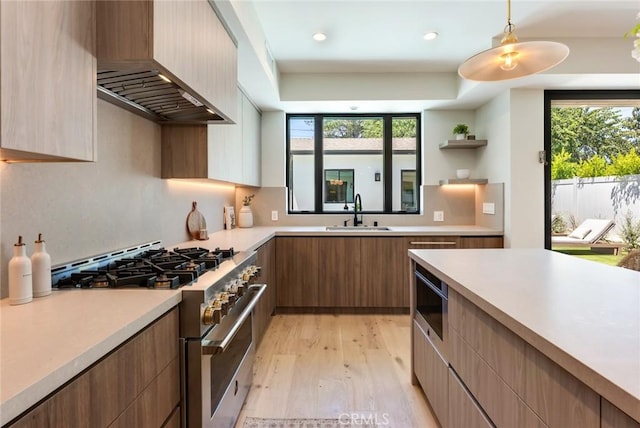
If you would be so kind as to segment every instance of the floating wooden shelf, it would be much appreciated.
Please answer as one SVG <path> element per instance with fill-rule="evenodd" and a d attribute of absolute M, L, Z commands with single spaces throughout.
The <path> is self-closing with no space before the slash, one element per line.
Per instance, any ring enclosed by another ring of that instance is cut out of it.
<path fill-rule="evenodd" d="M 486 184 L 488 183 L 488 179 L 445 179 L 443 180 L 439 180 L 439 184 L 442 185 L 447 185 L 468 184 Z"/>
<path fill-rule="evenodd" d="M 487 140 L 448 140 L 438 146 L 441 149 L 472 149 L 488 145 L 487 144 Z"/>

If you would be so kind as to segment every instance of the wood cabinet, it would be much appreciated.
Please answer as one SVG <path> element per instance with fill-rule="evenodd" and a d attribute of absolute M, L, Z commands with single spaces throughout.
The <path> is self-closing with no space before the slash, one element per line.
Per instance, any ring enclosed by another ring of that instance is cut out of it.
<path fill-rule="evenodd" d="M 179 406 L 180 398 L 178 339 L 178 309 L 174 309 L 169 312 L 64 386 L 10 426 L 14 428 L 33 427 L 89 426 L 94 427 L 121 426 L 156 427 L 162 426 L 171 420 Z"/>
<path fill-rule="evenodd" d="M 640 428 L 640 423 L 632 419 L 632 418 L 605 399 L 601 397 L 601 428 Z"/>
<path fill-rule="evenodd" d="M 223 117 L 232 123 L 238 119 L 236 107 L 237 63 L 236 45 L 207 0 L 185 1 L 150 1 L 97 1 L 97 56 L 100 70 L 159 70 L 173 80 L 178 81 L 209 103 Z"/>
<path fill-rule="evenodd" d="M 95 3 L 90 1 L 69 2 L 35 1 L 1 1 L 0 6 L 0 160 L 51 161 L 97 161 L 96 115 L 97 111 L 95 39 Z"/>
<path fill-rule="evenodd" d="M 516 426 L 536 426 L 563 427 L 567 426 L 600 427 L 600 399 L 599 395 L 472 303 L 450 288 L 449 293 L 449 336 L 452 340 L 453 351 L 450 363 L 467 387 L 496 423 L 500 420 L 511 421 L 516 417 Z M 502 392 L 505 400 L 515 403 L 512 410 L 518 412 L 518 401 L 522 401 L 527 408 L 515 415 L 505 415 L 501 408 L 505 402 L 495 403 Z M 500 378 L 517 397 L 511 397 L 496 378 Z M 539 423 L 528 413 L 528 409 L 541 419 Z"/>
<path fill-rule="evenodd" d="M 409 290 L 407 285 L 409 280 L 408 267 L 409 260 L 407 254 L 406 237 L 362 237 L 361 242 L 361 277 L 359 306 L 385 308 L 409 308 Z"/>
<path fill-rule="evenodd" d="M 260 113 L 245 95 L 238 88 L 237 93 L 238 100 L 237 107 L 238 124 L 204 125 L 162 125 L 162 178 L 180 178 L 211 179 L 249 186 L 260 186 L 261 178 L 261 118 Z"/>
<path fill-rule="evenodd" d="M 275 239 L 272 239 L 257 249 L 257 256 L 256 265 L 261 267 L 260 273 L 254 280 L 255 283 L 266 283 L 267 287 L 260 300 L 255 307 L 252 320 L 253 336 L 254 343 L 257 349 L 271 321 L 271 317 L 275 311 L 276 299 L 275 259 L 276 258 Z"/>
<path fill-rule="evenodd" d="M 318 238 L 318 307 L 352 307 L 361 306 L 363 300 L 367 298 L 366 292 L 361 285 L 361 238 L 337 237 L 333 238 Z"/>
<path fill-rule="evenodd" d="M 319 303 L 318 294 L 318 281 L 319 267 L 318 260 L 319 238 L 313 237 L 278 237 L 276 243 L 276 254 L 277 266 L 276 283 L 277 307 L 317 307 Z"/>
<path fill-rule="evenodd" d="M 441 426 L 447 426 L 448 414 L 449 398 L 447 393 L 448 389 L 448 364 L 440 355 L 432 343 L 419 324 L 414 319 L 413 324 L 413 360 L 414 374 L 422 387 L 437 417 L 440 422 Z"/>
<path fill-rule="evenodd" d="M 442 424 L 443 427 L 447 426 L 453 428 L 466 427 L 483 428 L 481 427 L 492 428 L 494 426 L 487 417 L 463 384 L 456 374 L 453 369 L 448 369 L 448 395 L 449 397 L 448 424 Z"/>
<path fill-rule="evenodd" d="M 461 248 L 504 248 L 503 237 L 501 236 L 475 236 L 471 237 L 467 236 L 461 236 L 459 239 L 459 243 L 458 247 Z"/>
<path fill-rule="evenodd" d="M 408 249 L 442 248 L 458 248 L 464 238 L 466 247 L 485 248 L 501 245 L 502 237 L 417 236 L 409 237 L 395 236 L 389 237 L 367 236 L 356 236 L 352 237 L 278 237 L 278 307 L 316 306 L 327 308 L 358 308 L 404 310 L 409 309 L 410 299 L 410 291 L 408 285 L 410 278 L 410 260 L 408 256 Z M 294 303 L 303 301 L 302 290 L 296 290 L 292 278 L 300 282 L 304 274 L 302 268 L 307 275 L 315 275 L 312 294 L 304 296 L 305 305 Z M 311 243 L 306 248 L 300 241 Z M 281 257 L 294 257 L 284 261 Z M 286 248 L 293 244 L 297 248 Z M 304 263 L 303 267 L 295 263 Z"/>

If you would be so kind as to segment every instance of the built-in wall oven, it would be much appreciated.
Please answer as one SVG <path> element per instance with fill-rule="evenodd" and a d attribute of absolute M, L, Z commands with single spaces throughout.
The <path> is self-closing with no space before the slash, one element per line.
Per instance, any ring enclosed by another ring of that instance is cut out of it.
<path fill-rule="evenodd" d="M 414 302 L 414 318 L 422 328 L 441 355 L 446 361 L 447 355 L 447 343 L 448 327 L 447 323 L 448 307 L 448 287 L 446 283 L 423 267 L 413 262 L 414 270 L 415 291 Z"/>
<path fill-rule="evenodd" d="M 181 334 L 183 370 L 182 388 L 183 394 L 183 426 L 190 428 L 234 428 L 241 408 L 251 386 L 253 374 L 253 362 L 255 353 L 252 328 L 252 313 L 267 285 L 259 283 L 259 268 L 254 265 L 256 259 L 255 254 L 248 255 L 241 253 L 231 259 L 238 265 L 221 277 L 213 279 L 211 284 L 184 290 L 181 306 Z"/>

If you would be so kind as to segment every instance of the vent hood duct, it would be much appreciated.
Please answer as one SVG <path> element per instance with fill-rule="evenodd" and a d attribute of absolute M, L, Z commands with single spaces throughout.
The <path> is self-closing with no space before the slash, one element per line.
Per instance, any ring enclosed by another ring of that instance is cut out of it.
<path fill-rule="evenodd" d="M 153 121 L 160 123 L 183 123 L 188 124 L 225 122 L 224 118 L 202 102 L 187 89 L 167 78 L 158 70 L 125 70 L 99 70 L 97 74 L 97 86 L 99 98 L 117 105 Z"/>

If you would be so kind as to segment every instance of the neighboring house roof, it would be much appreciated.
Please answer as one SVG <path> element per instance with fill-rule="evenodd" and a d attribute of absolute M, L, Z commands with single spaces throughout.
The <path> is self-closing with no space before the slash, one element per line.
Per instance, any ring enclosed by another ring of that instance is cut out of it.
<path fill-rule="evenodd" d="M 382 138 L 324 138 L 323 142 L 325 150 L 330 151 L 383 151 L 383 142 Z M 314 148 L 314 138 L 291 138 L 290 142 L 291 146 L 291 151 L 312 151 Z M 404 151 L 416 149 L 416 138 L 393 138 L 392 145 L 393 150 L 400 150 Z"/>

